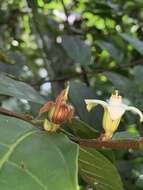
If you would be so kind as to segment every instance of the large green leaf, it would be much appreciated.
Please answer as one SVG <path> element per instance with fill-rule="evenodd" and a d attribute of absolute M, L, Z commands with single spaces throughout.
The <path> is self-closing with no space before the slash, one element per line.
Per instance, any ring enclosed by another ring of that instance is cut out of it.
<path fill-rule="evenodd" d="M 88 183 L 93 187 L 94 187 L 98 190 L 123 190 L 123 188 L 121 180 L 117 170 L 113 164 L 105 157 L 100 153 L 97 151 L 93 149 L 85 149 L 81 148 L 80 150 L 79 159 L 79 167 L 80 173 L 84 180 Z"/>
<path fill-rule="evenodd" d="M 75 144 L 70 142 L 63 134 L 48 134 L 39 130 L 34 128 L 31 124 L 21 120 L 9 117 L 0 115 L 0 188 L 4 190 L 42 190 L 77 190 L 77 164 L 78 148 Z"/>
<path fill-rule="evenodd" d="M 17 81 L 10 78 L 1 73 L 0 76 L 0 94 L 4 95 L 13 96 L 20 99 L 24 99 L 28 100 L 32 102 L 41 103 L 41 104 L 44 103 L 44 99 L 30 86 L 27 84 L 23 82 Z"/>
<path fill-rule="evenodd" d="M 125 33 L 120 33 L 120 35 L 123 39 L 131 44 L 139 53 L 143 55 L 143 41 L 141 41 L 137 38 Z"/>
<path fill-rule="evenodd" d="M 101 129 L 102 119 L 102 108 L 98 107 L 98 106 L 90 112 L 87 111 L 86 106 L 84 99 L 98 99 L 94 92 L 91 88 L 88 87 L 84 84 L 80 82 L 74 82 L 74 81 L 70 83 L 70 92 L 69 94 L 70 100 L 74 106 L 76 110 L 77 114 L 80 118 L 83 121 L 96 128 Z"/>
<path fill-rule="evenodd" d="M 63 43 L 62 43 L 64 48 L 69 56 L 71 58 L 77 63 L 79 63 L 83 65 L 86 65 L 90 63 L 91 55 L 91 51 L 89 46 L 83 41 L 78 37 L 74 36 L 69 36 L 65 35 L 64 37 L 63 35 Z"/>

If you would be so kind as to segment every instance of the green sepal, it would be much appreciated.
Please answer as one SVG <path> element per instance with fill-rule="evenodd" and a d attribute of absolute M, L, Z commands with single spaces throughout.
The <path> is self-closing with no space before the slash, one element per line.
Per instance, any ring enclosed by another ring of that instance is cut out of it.
<path fill-rule="evenodd" d="M 117 129 L 119 125 L 121 118 L 121 117 L 115 120 L 112 120 L 110 114 L 108 110 L 106 110 L 104 111 L 103 122 L 103 127 L 105 131 L 105 138 L 109 139 L 107 140 L 111 139 L 114 133 Z"/>
<path fill-rule="evenodd" d="M 55 124 L 49 121 L 47 120 L 49 119 L 45 119 L 44 122 L 44 129 L 47 131 L 52 132 L 56 132 L 56 130 L 61 126 L 56 124 Z"/>

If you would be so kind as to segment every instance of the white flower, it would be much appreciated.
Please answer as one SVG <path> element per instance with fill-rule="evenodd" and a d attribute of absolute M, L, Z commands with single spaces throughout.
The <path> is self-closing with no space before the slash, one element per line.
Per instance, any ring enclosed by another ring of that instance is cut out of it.
<path fill-rule="evenodd" d="M 113 134 L 118 127 L 122 116 L 125 112 L 126 111 L 130 111 L 134 113 L 139 115 L 140 117 L 140 122 L 142 122 L 143 120 L 143 115 L 141 111 L 135 107 L 129 106 L 123 103 L 122 102 L 122 98 L 119 94 L 118 96 L 118 91 L 115 91 L 115 94 L 112 94 L 108 102 L 102 101 L 103 100 L 91 99 L 85 99 L 86 104 L 87 106 L 87 110 L 89 111 L 97 105 L 100 104 L 104 109 L 103 123 L 103 127 L 105 131 L 105 133 L 103 139 L 103 140 L 107 140 L 111 139 Z"/>

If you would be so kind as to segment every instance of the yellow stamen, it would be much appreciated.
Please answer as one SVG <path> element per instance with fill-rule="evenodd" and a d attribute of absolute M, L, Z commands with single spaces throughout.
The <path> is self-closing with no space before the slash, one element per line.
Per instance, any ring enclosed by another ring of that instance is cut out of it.
<path fill-rule="evenodd" d="M 117 103 L 115 102 L 120 103 L 122 102 L 122 96 L 119 95 L 119 91 L 118 90 L 114 90 L 116 91 L 111 95 L 110 100 L 112 102 Z"/>
<path fill-rule="evenodd" d="M 115 90 L 115 96 L 118 97 L 119 95 L 119 91 L 117 90 Z"/>

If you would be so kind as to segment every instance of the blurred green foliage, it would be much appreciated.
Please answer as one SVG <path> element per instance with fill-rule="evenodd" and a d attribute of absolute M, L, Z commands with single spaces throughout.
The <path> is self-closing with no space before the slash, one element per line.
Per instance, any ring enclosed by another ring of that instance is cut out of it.
<path fill-rule="evenodd" d="M 136 106 L 143 111 L 143 23 L 143 0 L 76 0 L 27 0 L 23 1 L 15 0 L 1 0 L 0 5 L 0 73 L 0 102 L 1 106 L 17 112 L 31 113 L 33 116 L 37 116 L 39 108 L 46 100 L 53 99 L 66 85 L 69 81 L 71 86 L 69 98 L 76 110 L 76 115 L 81 120 L 75 120 L 69 126 L 69 131 L 75 135 L 86 138 L 92 138 L 101 132 L 102 108 L 99 108 L 89 113 L 85 110 L 84 98 L 97 98 L 105 100 L 108 99 L 113 90 L 118 89 L 125 99 L 128 104 Z M 88 175 L 91 171 L 84 166 L 83 168 L 87 173 L 79 172 L 79 181 L 80 189 L 87 189 L 91 187 L 96 190 L 109 190 L 122 190 L 122 185 L 116 183 L 121 183 L 119 177 L 116 182 L 117 169 L 119 171 L 123 184 L 125 190 L 143 190 L 143 161 L 142 152 L 131 151 L 120 151 L 113 151 L 112 154 L 115 154 L 115 159 L 110 169 L 112 174 L 111 178 L 115 177 L 112 184 L 112 180 L 107 178 L 109 174 L 107 168 L 98 174 L 98 168 L 96 174 L 96 166 L 94 172 L 95 176 Z M 122 131 L 131 133 L 131 138 L 135 134 L 143 135 L 143 130 L 137 119 L 133 114 L 127 113 L 121 122 L 121 126 L 118 132 L 118 138 L 122 137 Z M 108 162 L 111 152 L 93 152 L 95 159 L 91 160 L 91 164 L 102 166 L 105 160 L 108 166 Z M 87 162 L 90 156 L 87 154 L 85 158 L 81 149 L 80 151 L 83 162 Z M 97 175 L 102 175 L 101 183 Z M 98 162 L 98 157 L 102 157 L 101 162 Z M 87 127 L 86 130 L 80 128 Z M 75 126 L 74 130 L 70 129 Z M 98 185 L 93 181 L 96 181 Z"/>

